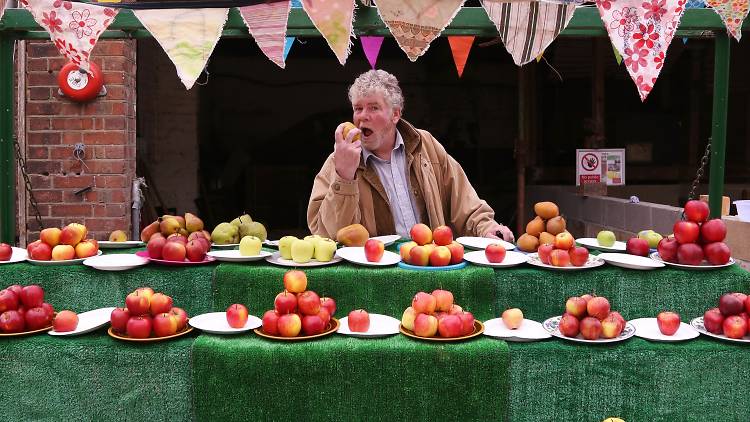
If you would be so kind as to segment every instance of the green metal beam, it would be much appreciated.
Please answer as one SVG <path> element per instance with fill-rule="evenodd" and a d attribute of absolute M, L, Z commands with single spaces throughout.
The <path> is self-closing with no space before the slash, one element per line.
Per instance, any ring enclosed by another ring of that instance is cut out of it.
<path fill-rule="evenodd" d="M 14 83 L 14 68 L 13 64 L 14 40 L 10 33 L 4 33 L 0 30 L 0 241 L 8 244 L 15 245 L 16 228 L 15 217 L 15 176 L 16 166 L 14 162 L 14 147 L 13 143 L 14 129 L 14 105 L 13 101 Z"/>
<path fill-rule="evenodd" d="M 728 104 L 728 95 L 730 64 L 730 40 L 725 31 L 717 34 L 715 41 L 715 52 L 712 124 L 710 168 L 709 179 L 709 200 L 711 218 L 719 218 L 721 214 L 724 178 Z"/>

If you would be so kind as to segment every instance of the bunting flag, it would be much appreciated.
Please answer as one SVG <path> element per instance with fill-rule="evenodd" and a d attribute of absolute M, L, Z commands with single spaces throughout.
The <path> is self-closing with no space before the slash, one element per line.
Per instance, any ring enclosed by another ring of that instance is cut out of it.
<path fill-rule="evenodd" d="M 283 49 L 283 57 L 284 63 L 294 42 L 295 38 L 296 37 L 286 37 Z"/>
<path fill-rule="evenodd" d="M 686 8 L 704 8 L 705 4 L 704 0 L 688 0 L 686 6 Z"/>
<path fill-rule="evenodd" d="M 511 55 L 516 65 L 521 66 L 533 60 L 540 55 L 565 28 L 570 21 L 574 13 L 576 5 L 571 2 L 560 4 L 533 1 L 529 2 L 514 2 L 510 3 L 499 0 L 484 0 L 482 4 L 489 18 L 495 25 L 506 49 Z"/>
<path fill-rule="evenodd" d="M 619 67 L 620 64 L 621 66 L 622 60 L 623 60 L 621 55 L 617 49 L 613 44 L 612 46 L 616 61 Z"/>
<path fill-rule="evenodd" d="M 191 89 L 205 67 L 208 60 L 220 37 L 228 15 L 229 8 L 205 8 L 201 9 L 167 9 L 133 10 L 134 14 L 157 41 L 174 64 L 179 78 L 187 89 Z"/>
<path fill-rule="evenodd" d="M 5 10 L 6 4 L 6 0 L 0 0 L 0 19 L 2 19 Z"/>
<path fill-rule="evenodd" d="M 240 14 L 250 33 L 263 53 L 272 61 L 277 65 L 283 69 L 285 66 L 285 57 L 284 50 L 286 42 L 286 32 L 291 3 L 290 1 L 280 1 L 282 2 L 261 3 L 253 5 L 241 7 L 239 9 Z"/>
<path fill-rule="evenodd" d="M 35 21 L 47 31 L 59 52 L 82 69 L 88 72 L 89 66 L 90 52 L 94 47 L 99 37 L 113 21 L 118 12 L 116 9 L 90 4 L 59 0 L 19 0 L 19 3 L 30 11 Z"/>
<path fill-rule="evenodd" d="M 727 29 L 727 32 L 738 41 L 740 41 L 742 33 L 742 25 L 744 20 L 748 14 L 748 0 L 705 0 L 706 5 L 714 9 L 714 10 L 722 19 Z"/>
<path fill-rule="evenodd" d="M 351 51 L 351 45 L 350 38 L 353 34 L 353 21 L 355 4 L 355 0 L 304 0 L 302 3 L 304 9 L 317 29 L 326 40 L 329 46 L 335 54 L 341 65 L 345 64 L 347 58 Z"/>
<path fill-rule="evenodd" d="M 664 64 L 667 48 L 671 42 L 685 9 L 686 0 L 597 0 L 597 5 L 603 22 L 613 44 L 623 58 L 624 63 L 637 88 L 640 97 L 643 102 L 652 89 Z"/>
<path fill-rule="evenodd" d="M 383 36 L 361 36 L 360 39 L 363 50 L 367 59 L 370 64 L 372 69 L 375 69 L 380 50 L 383 42 L 384 38 Z"/>
<path fill-rule="evenodd" d="M 462 76 L 475 36 L 448 36 L 448 39 L 459 78 Z"/>
<path fill-rule="evenodd" d="M 409 59 L 413 62 L 426 52 L 431 42 L 441 34 L 444 29 L 448 26 L 460 9 L 465 0 L 377 0 L 377 9 L 381 18 L 390 31 L 400 47 L 407 55 Z"/>

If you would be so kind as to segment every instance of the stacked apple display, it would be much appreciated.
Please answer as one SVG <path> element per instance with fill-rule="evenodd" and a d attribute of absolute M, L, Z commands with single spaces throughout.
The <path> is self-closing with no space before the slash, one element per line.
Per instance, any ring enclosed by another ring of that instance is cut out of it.
<path fill-rule="evenodd" d="M 420 292 L 415 295 L 410 306 L 403 313 L 401 323 L 404 328 L 411 331 L 417 336 L 429 338 L 434 337 L 452 338 L 470 335 L 474 332 L 475 322 L 473 314 L 463 310 L 461 306 L 454 304 L 453 294 L 448 290 L 437 289 L 431 293 Z"/>
<path fill-rule="evenodd" d="M 330 321 L 336 310 L 336 303 L 332 298 L 324 297 L 319 297 L 317 293 L 311 290 L 307 290 L 307 278 L 304 272 L 297 270 L 292 270 L 285 273 L 283 280 L 285 290 L 279 293 L 274 299 L 274 309 L 265 312 L 262 319 L 262 329 L 265 334 L 284 337 L 310 336 L 324 333 L 329 326 Z"/>
<path fill-rule="evenodd" d="M 279 251 L 281 258 L 293 261 L 297 263 L 307 263 L 314 259 L 320 262 L 328 262 L 332 260 L 337 248 L 336 242 L 328 238 L 324 238 L 318 235 L 311 235 L 300 239 L 294 236 L 284 236 L 279 241 Z"/>
<path fill-rule="evenodd" d="M 538 202 L 534 206 L 536 217 L 527 223 L 526 228 L 526 232 L 519 237 L 517 241 L 517 245 L 520 250 L 527 252 L 535 252 L 540 245 L 554 243 L 555 236 L 566 231 L 566 221 L 560 214 L 558 206 L 552 202 Z"/>
<path fill-rule="evenodd" d="M 27 247 L 27 251 L 30 258 L 34 260 L 49 261 L 60 261 L 95 256 L 99 250 L 99 246 L 97 241 L 93 239 L 87 239 L 88 230 L 84 225 L 77 223 L 72 223 L 62 228 L 49 228 L 43 229 L 40 233 L 40 239 L 31 243 Z"/>
<path fill-rule="evenodd" d="M 147 243 L 147 251 L 150 258 L 176 262 L 200 262 L 204 260 L 211 246 L 211 235 L 203 229 L 203 223 L 201 219 L 187 212 L 185 218 L 178 216 L 164 215 L 141 231 L 141 240 Z"/>
<path fill-rule="evenodd" d="M 413 226 L 410 231 L 411 241 L 404 243 L 400 246 L 400 254 L 403 261 L 409 264 L 417 266 L 444 266 L 457 264 L 463 261 L 464 251 L 464 246 L 453 240 L 453 233 L 450 227 L 446 226 L 440 226 L 431 231 L 427 225 L 419 223 Z"/>
<path fill-rule="evenodd" d="M 718 307 L 707 310 L 704 314 L 703 322 L 706 330 L 714 334 L 724 335 L 729 338 L 736 339 L 742 339 L 748 332 L 748 314 L 750 314 L 750 297 L 742 293 L 736 292 L 722 295 L 719 300 Z"/>
<path fill-rule="evenodd" d="M 178 307 L 173 307 L 173 299 L 169 296 L 162 293 L 155 293 L 151 287 L 141 287 L 126 296 L 124 308 L 116 308 L 111 312 L 110 320 L 113 332 L 119 335 L 126 335 L 131 338 L 138 339 L 168 337 L 183 331 L 187 327 L 188 315 L 184 310 Z"/>
<path fill-rule="evenodd" d="M 565 310 L 558 327 L 561 334 L 567 337 L 577 337 L 579 333 L 585 340 L 610 339 L 619 336 L 624 329 L 626 322 L 619 312 L 611 311 L 609 301 L 604 297 L 587 295 L 571 297 L 566 301 Z"/>
<path fill-rule="evenodd" d="M 671 236 L 663 239 L 658 243 L 657 250 L 662 260 L 674 263 L 697 266 L 702 264 L 705 259 L 710 265 L 722 265 L 729 262 L 731 255 L 731 250 L 724 242 L 727 230 L 724 222 L 720 219 L 714 219 L 708 220 L 709 208 L 704 201 L 692 200 L 685 203 L 684 212 L 687 220 L 675 222 L 673 229 L 674 237 Z"/>
<path fill-rule="evenodd" d="M 569 232 L 565 231 L 554 236 L 552 243 L 546 243 L 539 246 L 537 252 L 540 261 L 545 264 L 560 267 L 575 266 L 579 267 L 585 265 L 589 257 L 589 253 L 586 248 L 579 246 L 575 246 L 575 240 Z"/>
<path fill-rule="evenodd" d="M 12 285 L 0 291 L 0 332 L 8 334 L 42 329 L 51 326 L 54 316 L 54 310 L 51 304 L 44 301 L 44 291 L 42 287 L 37 285 L 31 285 L 23 287 L 19 285 Z"/>

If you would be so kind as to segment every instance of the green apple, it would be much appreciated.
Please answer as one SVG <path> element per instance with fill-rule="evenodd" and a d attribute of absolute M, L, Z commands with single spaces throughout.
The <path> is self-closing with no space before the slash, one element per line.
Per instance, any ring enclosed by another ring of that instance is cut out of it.
<path fill-rule="evenodd" d="M 309 262 L 312 258 L 314 254 L 314 244 L 310 241 L 297 239 L 292 242 L 291 247 L 291 256 L 293 261 L 297 263 L 305 263 Z"/>
<path fill-rule="evenodd" d="M 330 239 L 326 238 L 319 238 L 315 246 L 314 256 L 316 260 L 322 262 L 326 262 L 331 261 L 335 253 L 336 249 L 336 242 Z"/>
<path fill-rule="evenodd" d="M 253 236 L 244 236 L 240 241 L 239 247 L 239 251 L 241 256 L 256 256 L 260 254 L 262 244 L 260 238 Z"/>
<path fill-rule="evenodd" d="M 663 238 L 660 234 L 653 231 L 649 231 L 651 232 L 647 234 L 645 238 L 648 242 L 650 248 L 653 249 L 657 248 L 658 244 L 662 239 Z"/>
<path fill-rule="evenodd" d="M 291 248 L 292 242 L 299 239 L 294 236 L 283 236 L 279 241 L 279 249 L 281 257 L 288 260 L 292 259 Z"/>
<path fill-rule="evenodd" d="M 616 240 L 615 234 L 611 231 L 603 230 L 598 233 L 596 238 L 598 243 L 600 246 L 609 247 L 613 246 Z"/>

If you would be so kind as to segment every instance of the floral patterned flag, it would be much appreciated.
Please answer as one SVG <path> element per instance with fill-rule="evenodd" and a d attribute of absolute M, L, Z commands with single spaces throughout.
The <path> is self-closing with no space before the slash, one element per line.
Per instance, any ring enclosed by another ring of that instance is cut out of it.
<path fill-rule="evenodd" d="M 597 5 L 602 19 L 612 42 L 623 58 L 623 62 L 636 86 L 642 101 L 644 101 L 652 89 L 664 64 L 666 51 L 674 35 L 685 9 L 686 0 L 597 0 Z"/>
<path fill-rule="evenodd" d="M 46 30 L 50 35 L 60 53 L 73 62 L 79 65 L 81 69 L 88 71 L 89 67 L 90 52 L 94 47 L 99 37 L 114 20 L 117 13 L 116 9 L 90 4 L 59 0 L 19 0 L 20 4 L 29 10 L 36 22 Z"/>
<path fill-rule="evenodd" d="M 203 8 L 201 9 L 169 9 L 133 10 L 134 14 L 157 41 L 167 54 L 176 67 L 177 74 L 186 88 L 190 90 L 205 67 L 208 60 L 220 37 L 228 15 L 229 8 Z"/>
<path fill-rule="evenodd" d="M 0 0 L 0 19 L 2 19 L 6 5 L 6 0 Z"/>
<path fill-rule="evenodd" d="M 239 11 L 249 31 L 255 40 L 262 52 L 272 61 L 283 69 L 285 66 L 285 59 L 284 50 L 286 39 L 287 22 L 291 4 L 290 0 L 289 1 L 262 3 L 248 6 L 240 7 Z"/>
<path fill-rule="evenodd" d="M 317 29 L 326 40 L 329 46 L 333 51 L 337 57 L 341 65 L 345 63 L 347 58 L 351 51 L 351 45 L 350 38 L 353 34 L 353 20 L 355 4 L 355 0 L 303 0 L 302 4 L 304 9 Z"/>
<path fill-rule="evenodd" d="M 444 29 L 448 26 L 460 9 L 465 0 L 377 0 L 376 3 L 379 14 L 401 48 L 412 62 L 416 60 L 427 51 L 431 42 L 441 34 Z"/>
<path fill-rule="evenodd" d="M 727 32 L 739 42 L 742 34 L 741 28 L 744 20 L 748 14 L 748 0 L 705 0 L 705 4 L 714 9 L 714 10 L 722 19 L 727 29 Z"/>

